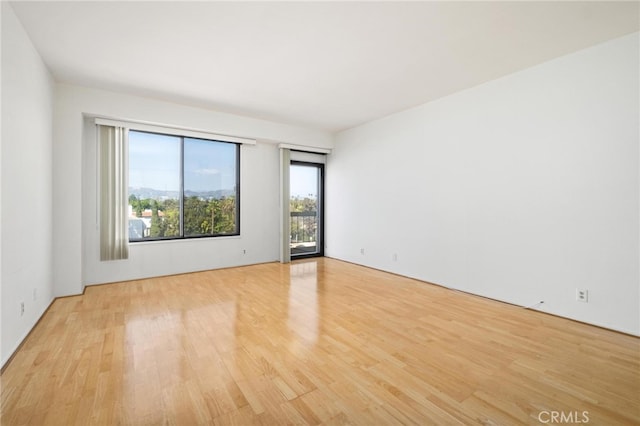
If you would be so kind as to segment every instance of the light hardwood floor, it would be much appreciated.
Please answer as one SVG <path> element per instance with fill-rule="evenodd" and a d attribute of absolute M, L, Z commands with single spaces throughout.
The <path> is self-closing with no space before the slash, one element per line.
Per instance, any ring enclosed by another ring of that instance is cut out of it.
<path fill-rule="evenodd" d="M 283 265 L 275 263 L 91 287 L 81 296 L 57 299 L 3 373 L 1 425 L 214 424 L 352 424 L 375 425 L 398 424 L 551 424 L 552 419 L 597 425 L 640 424 L 640 339 L 331 259 L 318 259 Z"/>

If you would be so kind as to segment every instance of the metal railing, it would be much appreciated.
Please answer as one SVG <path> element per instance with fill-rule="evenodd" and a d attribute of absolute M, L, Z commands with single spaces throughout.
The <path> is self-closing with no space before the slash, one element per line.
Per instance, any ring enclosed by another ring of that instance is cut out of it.
<path fill-rule="evenodd" d="M 292 245 L 306 243 L 317 242 L 318 218 L 317 212 L 311 212 L 290 212 L 291 222 L 291 232 L 290 241 Z"/>

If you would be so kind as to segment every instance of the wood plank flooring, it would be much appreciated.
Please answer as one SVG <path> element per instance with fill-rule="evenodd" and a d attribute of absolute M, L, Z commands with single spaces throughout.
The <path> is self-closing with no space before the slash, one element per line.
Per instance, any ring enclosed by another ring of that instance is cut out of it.
<path fill-rule="evenodd" d="M 2 374 L 1 425 L 69 425 L 328 424 L 382 425 L 393 424 L 445 425 L 464 424 L 504 425 L 578 423 L 601 425 L 640 425 L 640 339 L 327 258 L 282 265 L 275 263 L 91 287 L 81 296 L 57 299 Z"/>

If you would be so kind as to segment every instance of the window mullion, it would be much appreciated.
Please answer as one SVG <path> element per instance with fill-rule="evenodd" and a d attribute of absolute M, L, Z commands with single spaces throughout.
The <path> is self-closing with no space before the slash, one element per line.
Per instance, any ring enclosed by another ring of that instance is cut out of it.
<path fill-rule="evenodd" d="M 241 179 L 240 170 L 240 165 L 241 145 L 237 144 L 236 147 L 236 177 L 235 198 L 235 210 L 236 215 L 235 220 L 235 229 L 238 234 L 240 233 L 240 177 Z"/>
<path fill-rule="evenodd" d="M 180 195 L 179 193 L 180 201 L 180 221 L 179 219 L 180 227 L 180 237 L 183 238 L 185 237 L 184 230 L 184 144 L 184 137 L 179 138 L 181 142 L 180 157 Z"/>

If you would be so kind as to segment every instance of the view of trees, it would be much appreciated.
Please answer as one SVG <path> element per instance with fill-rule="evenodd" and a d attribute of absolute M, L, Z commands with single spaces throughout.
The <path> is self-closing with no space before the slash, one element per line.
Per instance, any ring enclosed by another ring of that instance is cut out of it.
<path fill-rule="evenodd" d="M 220 235 L 236 233 L 236 200 L 234 196 L 206 199 L 194 196 L 184 198 L 184 236 Z M 151 216 L 150 225 L 143 238 L 180 237 L 180 211 L 179 200 L 171 198 L 160 201 L 152 198 L 139 198 L 132 193 L 129 197 L 129 202 L 136 217 L 141 218 Z M 290 202 L 291 220 L 291 242 L 314 242 L 317 238 L 317 199 L 309 197 L 296 197 L 291 198 Z"/>
<path fill-rule="evenodd" d="M 316 212 L 317 206 L 317 202 L 316 198 L 293 196 L 290 200 L 290 212 Z"/>
<path fill-rule="evenodd" d="M 216 235 L 223 234 L 234 234 L 236 230 L 236 201 L 234 196 L 224 197 L 217 199 L 202 199 L 196 196 L 191 196 L 184 199 L 184 236 Z M 160 201 L 153 199 L 139 199 L 134 195 L 130 195 L 129 202 L 137 217 L 143 217 L 144 210 L 151 210 L 151 224 L 148 234 L 144 236 L 150 238 L 175 237 L 180 237 L 180 208 L 178 199 L 167 199 Z"/>
<path fill-rule="evenodd" d="M 185 199 L 184 212 L 184 231 L 186 236 L 226 234 L 235 233 L 236 229 L 235 216 L 235 212 L 236 206 L 235 197 L 223 197 L 219 199 L 202 200 L 194 196 Z"/>

